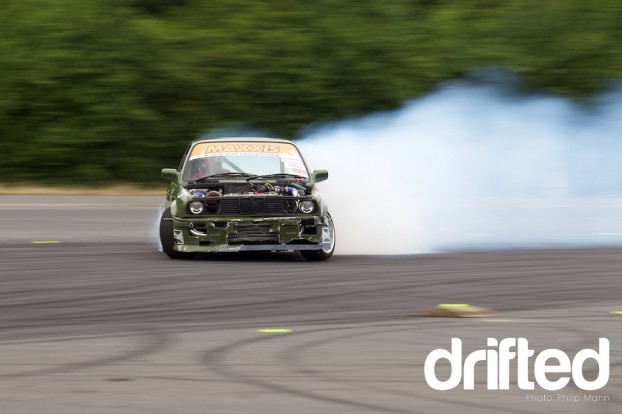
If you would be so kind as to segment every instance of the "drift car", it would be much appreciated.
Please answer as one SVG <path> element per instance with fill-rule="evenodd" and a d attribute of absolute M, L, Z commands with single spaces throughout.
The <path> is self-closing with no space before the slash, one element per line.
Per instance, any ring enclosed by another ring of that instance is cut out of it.
<path fill-rule="evenodd" d="M 218 138 L 196 140 L 189 145 L 178 169 L 162 169 L 162 177 L 170 181 L 162 208 L 160 227 L 160 239 L 163 251 L 172 259 L 185 258 L 198 253 L 254 251 L 299 251 L 305 259 L 317 261 L 331 258 L 335 247 L 335 233 L 333 221 L 315 184 L 328 178 L 327 170 L 316 170 L 310 173 L 297 147 L 288 140 L 260 138 Z"/>

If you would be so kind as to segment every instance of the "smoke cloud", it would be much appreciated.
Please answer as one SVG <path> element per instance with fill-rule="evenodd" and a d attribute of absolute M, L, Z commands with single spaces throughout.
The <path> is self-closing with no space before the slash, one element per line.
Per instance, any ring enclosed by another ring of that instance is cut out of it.
<path fill-rule="evenodd" d="M 297 141 L 311 169 L 327 168 L 331 177 L 319 186 L 329 205 L 337 229 L 337 254 L 399 254 L 521 247 L 622 245 L 622 91 L 604 95 L 588 108 L 556 96 L 515 94 L 500 86 L 451 83 L 425 97 L 408 102 L 398 110 L 315 127 Z"/>

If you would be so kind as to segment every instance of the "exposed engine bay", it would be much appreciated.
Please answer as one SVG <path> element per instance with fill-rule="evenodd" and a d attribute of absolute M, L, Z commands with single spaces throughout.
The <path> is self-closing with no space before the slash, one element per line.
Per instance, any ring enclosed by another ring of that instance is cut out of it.
<path fill-rule="evenodd" d="M 229 196 L 252 195 L 275 196 L 284 196 L 303 197 L 310 192 L 308 188 L 298 183 L 290 182 L 284 184 L 274 185 L 270 183 L 254 183 L 219 183 L 215 185 L 195 184 L 187 187 L 189 192 L 194 198 Z"/>

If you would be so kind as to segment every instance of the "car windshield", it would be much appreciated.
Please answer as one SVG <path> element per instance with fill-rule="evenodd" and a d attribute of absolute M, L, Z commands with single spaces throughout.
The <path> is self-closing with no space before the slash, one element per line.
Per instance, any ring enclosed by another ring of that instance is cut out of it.
<path fill-rule="evenodd" d="M 227 141 L 225 142 L 200 142 L 194 145 L 188 156 L 188 160 L 185 165 L 182 177 L 186 181 L 194 181 L 209 177 L 220 178 L 247 176 L 262 176 L 278 174 L 289 174 L 306 178 L 310 177 L 306 167 L 297 149 L 293 144 L 280 142 L 259 142 L 237 141 Z"/>

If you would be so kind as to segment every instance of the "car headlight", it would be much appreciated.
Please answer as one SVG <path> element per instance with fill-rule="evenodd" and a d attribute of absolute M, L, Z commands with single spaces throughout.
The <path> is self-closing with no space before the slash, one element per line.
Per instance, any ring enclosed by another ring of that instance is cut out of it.
<path fill-rule="evenodd" d="M 204 209 L 204 205 L 202 202 L 198 201 L 193 201 L 189 203 L 189 209 L 191 213 L 196 214 L 200 214 Z"/>
<path fill-rule="evenodd" d="M 283 209 L 286 213 L 291 214 L 295 214 L 298 209 L 298 201 L 289 199 L 290 200 L 285 200 L 283 203 Z"/>
<path fill-rule="evenodd" d="M 299 208 L 302 213 L 308 214 L 313 212 L 315 207 L 315 205 L 313 201 L 306 200 L 301 202 Z"/>

